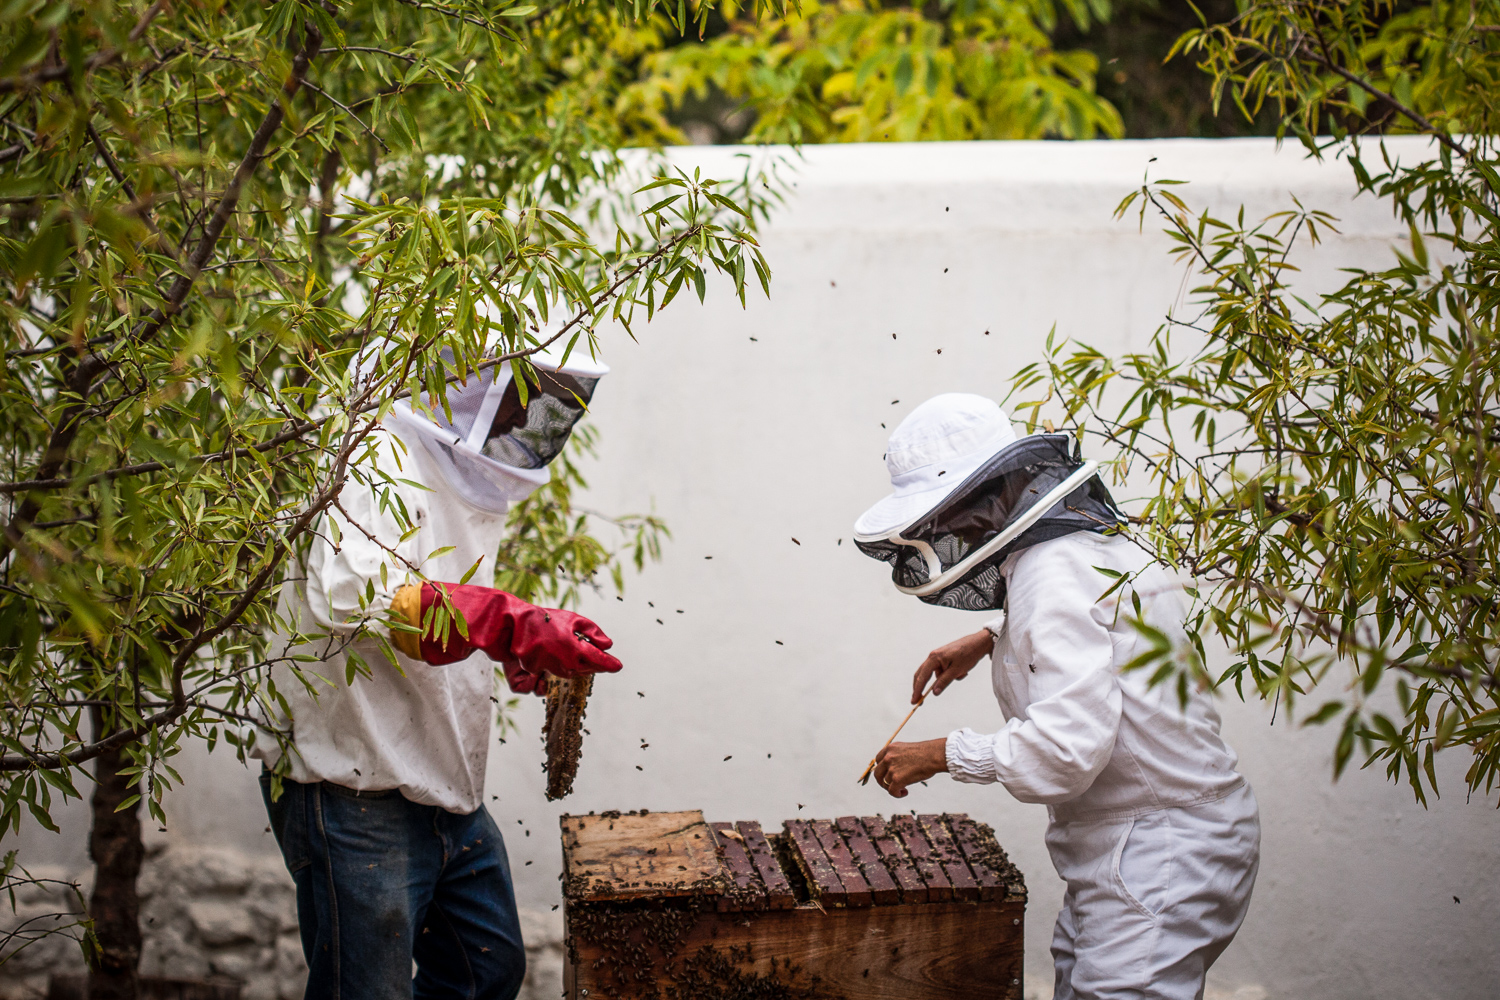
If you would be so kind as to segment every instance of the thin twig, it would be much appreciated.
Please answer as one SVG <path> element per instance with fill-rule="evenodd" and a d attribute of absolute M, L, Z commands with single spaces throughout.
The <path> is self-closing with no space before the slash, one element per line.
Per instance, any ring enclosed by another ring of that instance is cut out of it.
<path fill-rule="evenodd" d="M 337 106 L 353 119 L 366 133 L 380 143 L 381 147 L 389 153 L 389 147 L 381 137 L 368 125 L 363 122 L 354 111 L 326 91 L 309 81 L 304 80 L 303 85 L 308 89 L 324 97 Z"/>
<path fill-rule="evenodd" d="M 319 56 L 334 55 L 346 52 L 365 52 L 385 55 L 405 61 L 409 64 L 413 64 L 417 61 L 416 57 L 381 48 L 368 46 L 340 46 L 321 49 Z"/>
<path fill-rule="evenodd" d="M 487 22 L 443 6 L 419 2 L 419 0 L 396 0 L 398 2 L 414 8 L 430 10 L 441 13 L 446 16 L 478 26 L 494 34 L 504 37 L 504 34 Z"/>

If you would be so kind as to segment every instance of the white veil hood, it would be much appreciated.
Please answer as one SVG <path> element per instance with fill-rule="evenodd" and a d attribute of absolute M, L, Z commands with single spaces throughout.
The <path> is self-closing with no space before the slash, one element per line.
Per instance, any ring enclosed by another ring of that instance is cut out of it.
<path fill-rule="evenodd" d="M 513 378 L 512 364 L 507 361 L 470 374 L 466 381 L 450 381 L 447 392 L 449 421 L 438 404 L 428 413 L 413 407 L 408 399 L 397 400 L 385 419 L 386 425 L 404 439 L 409 447 L 418 439 L 440 468 L 447 483 L 469 503 L 484 510 L 503 514 L 511 503 L 523 500 L 552 477 L 547 464 L 556 454 L 544 454 L 529 467 L 506 462 L 486 453 L 492 424 Z M 588 389 L 577 415 L 584 413 L 595 383 L 611 370 L 605 364 L 576 351 L 563 363 L 560 352 L 543 350 L 526 359 L 538 370 L 569 376 Z M 360 353 L 353 362 L 355 378 L 373 372 L 380 356 L 373 350 Z M 554 435 L 561 434 L 558 449 L 571 431 L 576 416 L 563 427 L 554 426 Z M 528 412 L 545 396 L 529 386 Z M 443 351 L 443 360 L 452 365 L 451 352 Z"/>

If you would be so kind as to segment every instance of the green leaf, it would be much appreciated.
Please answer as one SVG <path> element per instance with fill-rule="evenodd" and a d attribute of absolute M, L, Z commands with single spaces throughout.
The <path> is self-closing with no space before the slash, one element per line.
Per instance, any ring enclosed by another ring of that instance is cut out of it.
<path fill-rule="evenodd" d="M 459 582 L 459 585 L 465 585 L 474 574 L 483 560 L 483 556 L 480 556 L 469 568 L 463 575 Z"/>
<path fill-rule="evenodd" d="M 898 97 L 904 97 L 909 88 L 913 77 L 914 69 L 913 59 L 910 52 L 903 51 L 898 58 L 894 71 L 893 78 L 896 93 Z"/>
<path fill-rule="evenodd" d="M 1344 707 L 1343 703 L 1338 701 L 1330 701 L 1321 706 L 1317 711 L 1302 722 L 1302 727 L 1321 725 L 1325 723 L 1342 711 Z"/>

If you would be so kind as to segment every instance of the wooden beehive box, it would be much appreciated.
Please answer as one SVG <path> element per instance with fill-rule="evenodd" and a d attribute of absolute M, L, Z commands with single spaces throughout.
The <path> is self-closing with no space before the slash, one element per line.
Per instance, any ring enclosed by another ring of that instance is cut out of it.
<path fill-rule="evenodd" d="M 562 816 L 566 937 L 564 996 L 577 1000 L 915 1000 L 1002 998 L 1020 1000 L 1025 885 L 988 828 L 960 814 L 785 821 L 781 832 L 767 836 L 756 821 L 706 823 L 701 812 L 642 813 Z"/>

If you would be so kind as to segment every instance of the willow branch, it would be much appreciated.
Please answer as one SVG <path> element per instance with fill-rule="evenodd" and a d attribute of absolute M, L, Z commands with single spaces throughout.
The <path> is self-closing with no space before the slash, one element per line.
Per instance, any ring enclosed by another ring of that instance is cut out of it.
<path fill-rule="evenodd" d="M 1419 128 L 1434 137 L 1448 148 L 1466 159 L 1470 158 L 1470 152 L 1466 147 L 1454 140 L 1419 112 L 1402 103 L 1391 94 L 1383 91 L 1307 46 L 1299 39 L 1295 44 L 1294 52 L 1299 52 L 1306 58 L 1388 105 L 1408 119 Z"/>
<path fill-rule="evenodd" d="M 58 66 L 0 79 L 0 93 L 5 93 L 31 89 L 47 83 L 65 79 L 72 71 L 70 66 L 63 64 Z M 165 6 L 165 0 L 157 0 L 142 16 L 128 37 L 131 42 L 136 41 Z M 98 52 L 86 61 L 84 72 L 91 72 L 111 63 L 121 55 L 120 50 L 111 47 Z"/>
<path fill-rule="evenodd" d="M 480 372 L 506 362 L 531 356 L 544 351 L 591 315 L 624 285 L 653 263 L 669 253 L 678 245 L 697 236 L 704 226 L 700 224 L 691 227 L 659 247 L 595 297 L 546 340 L 532 347 L 505 353 L 478 362 L 471 373 Z M 128 476 L 163 471 L 169 467 L 163 462 L 151 461 L 107 470 L 81 477 L 48 477 L 0 484 L 0 495 L 31 491 L 57 490 Z M 336 415 L 330 414 L 317 419 L 304 421 L 264 441 L 251 445 L 198 455 L 185 460 L 184 465 L 210 465 L 267 451 L 320 428 Z M 352 411 L 354 416 L 378 409 L 385 401 L 383 396 Z M 396 401 L 412 396 L 411 390 L 403 390 L 390 397 Z M 453 373 L 445 381 L 452 383 L 468 377 Z"/>
<path fill-rule="evenodd" d="M 291 73 L 281 89 L 285 99 L 274 101 L 253 137 L 249 147 L 186 264 L 186 272 L 179 274 L 168 291 L 166 303 L 144 318 L 132 333 L 134 337 L 148 337 L 160 329 L 171 315 L 175 315 L 208 260 L 233 213 L 244 185 L 264 158 L 266 145 L 285 117 L 285 106 L 298 90 L 314 56 L 320 51 L 322 38 L 318 29 L 310 22 L 305 26 L 306 44 L 293 61 Z M 86 402 L 96 378 L 108 368 L 108 363 L 94 355 L 76 363 L 67 380 L 68 390 L 74 397 L 51 432 L 35 481 L 56 480 L 82 423 Z M 28 496 L 5 527 L 0 543 L 1 560 L 20 542 L 25 526 L 34 521 L 41 507 L 36 497 Z"/>
<path fill-rule="evenodd" d="M 291 71 L 283 85 L 281 98 L 273 102 L 255 133 L 247 150 L 203 230 L 202 235 L 186 263 L 186 270 L 175 279 L 167 294 L 167 301 L 148 315 L 132 333 L 135 338 L 149 337 L 163 326 L 168 318 L 180 311 L 183 301 L 213 254 L 216 245 L 234 212 L 244 186 L 263 160 L 269 140 L 283 122 L 287 106 L 303 84 L 312 61 L 321 49 L 322 35 L 316 27 L 309 21 L 305 26 L 306 44 L 293 60 Z"/>

